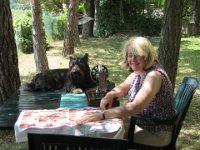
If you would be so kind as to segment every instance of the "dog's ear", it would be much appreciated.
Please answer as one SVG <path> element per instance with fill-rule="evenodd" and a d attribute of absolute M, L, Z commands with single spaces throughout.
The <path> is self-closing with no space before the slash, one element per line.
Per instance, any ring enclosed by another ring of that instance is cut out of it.
<path fill-rule="evenodd" d="M 89 57 L 88 53 L 85 53 L 84 57 L 83 55 L 83 59 L 87 62 L 88 62 L 88 57 Z"/>
<path fill-rule="evenodd" d="M 74 58 L 71 56 L 69 58 L 69 68 L 73 67 L 72 66 L 72 63 Z"/>
<path fill-rule="evenodd" d="M 72 60 L 73 58 L 74 57 L 70 56 L 69 59 Z"/>

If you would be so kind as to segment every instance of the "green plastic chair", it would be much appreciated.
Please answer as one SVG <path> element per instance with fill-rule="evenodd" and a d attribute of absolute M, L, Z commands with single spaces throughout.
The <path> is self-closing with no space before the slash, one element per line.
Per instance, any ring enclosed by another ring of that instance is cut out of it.
<path fill-rule="evenodd" d="M 181 128 L 182 128 L 182 124 L 184 120 L 186 115 L 195 91 L 199 85 L 199 79 L 192 77 L 184 77 L 184 78 L 174 98 L 175 102 L 175 108 L 177 112 L 176 116 L 173 119 L 169 120 L 162 120 L 146 118 L 147 117 L 143 118 L 143 117 L 138 115 L 134 116 L 131 117 L 128 134 L 129 146 L 130 149 L 150 150 L 176 150 L 176 141 L 180 132 Z M 169 145 L 161 147 L 156 147 L 141 144 L 137 143 L 134 143 L 134 135 L 133 135 L 135 127 L 136 120 L 140 120 L 148 122 L 153 122 L 157 124 L 173 125 L 172 138 L 170 143 L 169 144 Z"/>

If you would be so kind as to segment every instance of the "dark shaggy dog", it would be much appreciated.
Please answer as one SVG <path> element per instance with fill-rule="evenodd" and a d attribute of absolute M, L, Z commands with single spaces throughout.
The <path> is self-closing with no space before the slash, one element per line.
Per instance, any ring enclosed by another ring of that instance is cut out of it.
<path fill-rule="evenodd" d="M 27 84 L 27 89 L 25 90 L 36 91 L 46 91 L 59 90 L 63 88 L 65 88 L 66 92 L 69 93 L 79 93 L 95 87 L 96 85 L 92 80 L 90 76 L 90 68 L 88 62 L 88 55 L 87 53 L 82 57 L 70 57 L 69 65 L 69 69 L 54 69 L 45 71 L 41 73 L 36 74 L 33 78 L 31 82 Z"/>

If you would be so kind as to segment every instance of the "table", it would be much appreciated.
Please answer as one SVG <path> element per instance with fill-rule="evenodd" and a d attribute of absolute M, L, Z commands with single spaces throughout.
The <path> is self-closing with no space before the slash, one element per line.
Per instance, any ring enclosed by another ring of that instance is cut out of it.
<path fill-rule="evenodd" d="M 21 111 L 26 110 L 28 110 L 33 109 L 31 110 L 40 109 L 56 109 L 60 107 L 63 107 L 61 101 L 62 95 L 67 93 L 63 90 L 60 90 L 44 92 L 40 91 L 28 91 L 24 90 L 26 87 L 26 85 L 22 84 L 16 91 L 17 92 L 13 93 L 4 104 L 0 106 L 0 130 L 12 130 L 14 129 L 14 125 Z M 108 90 L 111 90 L 115 84 L 110 83 L 108 86 Z M 94 101 L 93 107 L 95 105 L 97 106 L 99 102 L 98 101 Z M 75 106 L 76 105 L 78 107 L 75 103 L 71 104 L 68 106 L 71 107 L 71 105 Z M 117 105 L 119 105 L 119 102 L 117 102 Z"/>
<path fill-rule="evenodd" d="M 108 119 L 94 122 L 90 122 L 85 124 L 76 124 L 76 119 L 78 119 L 83 115 L 86 113 L 94 113 L 102 111 L 97 108 L 91 107 L 85 107 L 87 108 L 74 109 L 70 109 L 62 108 L 58 109 L 40 110 L 25 110 L 21 112 L 17 121 L 15 124 L 15 132 L 16 142 L 20 142 L 27 141 L 27 133 L 42 133 L 57 134 L 80 135 L 88 136 L 103 137 L 107 137 L 119 139 L 123 139 L 124 133 L 125 131 L 123 121 L 120 119 Z"/>
<path fill-rule="evenodd" d="M 14 125 L 19 115 L 22 110 L 39 109 L 54 109 L 59 108 L 60 105 L 61 95 L 65 93 L 65 91 L 64 90 L 60 90 L 47 92 L 36 92 L 26 91 L 24 90 L 25 86 L 26 85 L 21 85 L 11 97 L 9 97 L 7 101 L 2 105 L 0 107 L 0 129 L 3 130 L 12 130 L 14 129 Z"/>

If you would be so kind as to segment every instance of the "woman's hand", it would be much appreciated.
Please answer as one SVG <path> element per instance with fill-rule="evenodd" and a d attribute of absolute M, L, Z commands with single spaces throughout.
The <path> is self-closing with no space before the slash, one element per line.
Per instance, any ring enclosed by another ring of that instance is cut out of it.
<path fill-rule="evenodd" d="M 102 116 L 104 115 L 100 112 L 95 112 L 97 113 L 92 112 L 90 113 L 88 113 L 82 116 L 81 117 L 79 120 L 76 120 L 77 125 L 78 124 L 84 124 L 88 122 L 92 122 L 102 120 Z"/>
<path fill-rule="evenodd" d="M 104 110 L 111 108 L 113 101 L 113 95 L 111 93 L 107 93 L 106 96 L 104 96 L 101 100 L 100 104 L 100 108 Z"/>

